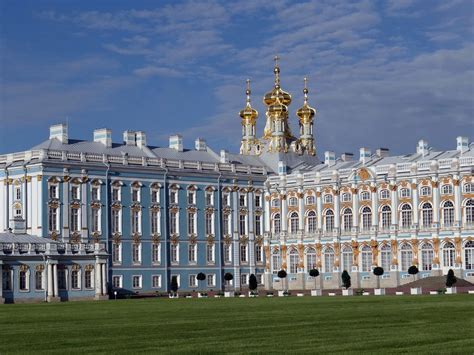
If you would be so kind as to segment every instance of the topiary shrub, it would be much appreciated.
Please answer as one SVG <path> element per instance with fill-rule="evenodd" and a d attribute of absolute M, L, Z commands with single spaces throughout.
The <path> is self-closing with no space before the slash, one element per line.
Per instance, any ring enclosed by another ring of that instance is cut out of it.
<path fill-rule="evenodd" d="M 320 274 L 318 270 L 316 269 L 312 269 L 309 271 L 309 275 L 314 278 L 314 289 L 316 289 L 316 279 Z"/>
<path fill-rule="evenodd" d="M 452 287 L 457 281 L 457 279 L 455 275 L 454 276 L 454 271 L 451 269 L 449 269 L 446 279 L 446 287 Z"/>
<path fill-rule="evenodd" d="M 350 288 L 351 284 L 351 278 L 349 274 L 346 270 L 344 270 L 341 275 L 342 283 L 343 283 L 343 287 L 346 289 Z"/>
<path fill-rule="evenodd" d="M 177 293 L 178 289 L 178 285 L 177 276 L 172 276 L 170 284 L 170 290 L 175 294 Z"/>
<path fill-rule="evenodd" d="M 377 288 L 380 288 L 380 278 L 378 278 L 384 274 L 384 269 L 381 267 L 378 266 L 373 269 L 373 273 L 376 277 L 377 275 Z"/>
<path fill-rule="evenodd" d="M 287 272 L 286 271 L 282 269 L 283 270 L 278 271 L 277 276 L 281 279 L 283 284 L 284 284 L 284 280 L 287 276 Z M 285 286 L 281 287 L 284 288 L 284 287 Z"/>
<path fill-rule="evenodd" d="M 233 275 L 230 273 L 228 272 L 224 274 L 224 279 L 226 282 L 225 286 L 223 287 L 227 287 L 229 283 L 230 286 L 230 281 L 234 280 L 233 279 Z"/>
<path fill-rule="evenodd" d="M 417 266 L 415 265 L 413 265 L 408 268 L 408 272 L 411 276 L 412 274 L 415 281 L 415 275 L 419 273 L 419 270 Z"/>
<path fill-rule="evenodd" d="M 253 274 L 251 274 L 249 278 L 249 288 L 251 291 L 255 291 L 257 289 L 258 285 L 256 276 Z"/>

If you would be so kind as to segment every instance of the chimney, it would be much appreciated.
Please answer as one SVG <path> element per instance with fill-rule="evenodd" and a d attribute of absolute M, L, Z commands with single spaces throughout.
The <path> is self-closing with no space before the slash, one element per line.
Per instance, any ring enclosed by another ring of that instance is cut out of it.
<path fill-rule="evenodd" d="M 94 135 L 94 142 L 102 143 L 105 147 L 109 148 L 112 147 L 112 137 L 111 139 L 112 132 L 110 129 L 104 128 L 102 129 L 98 129 L 94 130 L 93 137 Z"/>
<path fill-rule="evenodd" d="M 136 143 L 139 148 L 143 148 L 147 146 L 146 137 L 146 136 L 145 132 L 141 131 L 136 131 L 138 132 L 135 132 Z"/>
<path fill-rule="evenodd" d="M 378 148 L 376 151 L 376 155 L 381 158 L 387 157 L 389 154 L 389 149 L 387 148 Z"/>
<path fill-rule="evenodd" d="M 181 152 L 183 151 L 183 140 L 181 135 L 173 135 L 169 137 L 169 147 L 178 151 Z"/>
<path fill-rule="evenodd" d="M 130 146 L 134 146 L 136 145 L 135 136 L 135 132 L 130 130 L 127 130 L 123 132 L 123 141 L 125 145 Z"/>
<path fill-rule="evenodd" d="M 195 141 L 195 149 L 198 151 L 206 151 L 207 149 L 206 141 L 205 140 L 201 138 L 197 138 Z"/>
<path fill-rule="evenodd" d="M 324 154 L 325 164 L 329 166 L 331 166 L 335 164 L 335 153 L 332 151 L 326 151 Z"/>
<path fill-rule="evenodd" d="M 66 144 L 68 144 L 68 128 L 67 124 L 58 124 L 50 126 L 50 132 L 49 139 L 58 139 L 61 143 Z"/>
<path fill-rule="evenodd" d="M 360 147 L 360 156 L 359 161 L 363 163 L 364 164 L 368 161 L 369 161 L 371 157 L 371 153 L 370 149 L 362 147 L 361 149 Z"/>
<path fill-rule="evenodd" d="M 461 152 L 462 153 L 468 150 L 469 148 L 469 141 L 468 137 L 464 137 L 461 136 L 457 137 L 457 151 Z"/>
<path fill-rule="evenodd" d="M 425 140 L 420 140 L 418 143 L 417 149 L 417 153 L 422 155 L 423 156 L 427 155 L 428 153 L 428 142 Z"/>
<path fill-rule="evenodd" d="M 348 152 L 341 154 L 341 160 L 345 162 L 352 161 L 353 157 L 353 153 L 346 153 Z"/>
<path fill-rule="evenodd" d="M 228 151 L 225 150 L 221 150 L 220 153 L 220 163 L 229 163 L 229 155 Z"/>
<path fill-rule="evenodd" d="M 278 173 L 279 175 L 283 175 L 287 173 L 287 167 L 284 161 L 279 161 L 278 164 Z"/>

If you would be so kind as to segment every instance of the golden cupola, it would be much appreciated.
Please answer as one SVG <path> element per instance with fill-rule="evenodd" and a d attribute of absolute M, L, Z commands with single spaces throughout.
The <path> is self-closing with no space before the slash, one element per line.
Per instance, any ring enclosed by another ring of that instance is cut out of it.
<path fill-rule="evenodd" d="M 303 91 L 304 95 L 304 103 L 302 107 L 298 109 L 296 113 L 299 119 L 300 136 L 298 140 L 297 149 L 300 153 L 306 153 L 314 156 L 316 153 L 314 142 L 313 129 L 313 119 L 316 113 L 316 109 L 313 108 L 308 105 L 308 97 L 307 78 L 304 78 L 304 87 Z"/>
<path fill-rule="evenodd" d="M 291 104 L 291 95 L 283 90 L 281 89 L 280 80 L 280 69 L 278 63 L 279 57 L 275 55 L 274 61 L 275 59 L 274 76 L 275 74 L 274 88 L 269 92 L 265 95 L 263 101 L 265 105 L 269 106 L 275 104 L 277 100 L 282 104 L 288 106 Z"/>
<path fill-rule="evenodd" d="M 241 117 L 242 131 L 242 137 L 241 141 L 240 154 L 258 154 L 260 147 L 258 139 L 256 137 L 256 121 L 258 116 L 258 112 L 251 107 L 251 102 L 250 97 L 251 93 L 250 86 L 250 81 L 251 80 L 247 79 L 246 84 L 246 104 L 245 108 L 240 111 L 239 116 Z"/>

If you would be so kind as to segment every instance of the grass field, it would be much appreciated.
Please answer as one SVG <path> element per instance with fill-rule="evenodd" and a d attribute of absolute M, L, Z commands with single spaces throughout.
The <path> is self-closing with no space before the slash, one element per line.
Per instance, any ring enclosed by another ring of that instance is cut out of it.
<path fill-rule="evenodd" d="M 15 353 L 56 353 L 89 352 L 99 353 L 174 352 L 203 353 L 213 352 L 240 353 L 293 353 L 297 352 L 318 353 L 350 352 L 359 353 L 457 353 L 474 354 L 474 295 L 442 295 L 435 296 L 334 297 L 318 297 L 207 299 L 152 299 L 87 302 L 73 302 L 57 304 L 30 304 L 0 305 L 0 354 Z"/>

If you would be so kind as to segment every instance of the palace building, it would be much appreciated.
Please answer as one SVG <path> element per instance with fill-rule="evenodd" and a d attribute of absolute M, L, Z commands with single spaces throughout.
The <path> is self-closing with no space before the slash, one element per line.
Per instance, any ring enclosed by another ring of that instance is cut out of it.
<path fill-rule="evenodd" d="M 370 150 L 362 147 L 358 159 L 347 153 L 338 158 L 331 152 L 324 152 L 324 162 L 317 159 L 313 129 L 316 110 L 309 105 L 305 78 L 301 108 L 290 111 L 291 95 L 281 88 L 279 64 L 275 60 L 274 86 L 263 98 L 266 109 L 264 135 L 257 135 L 256 124 L 259 114 L 252 106 L 250 85 L 247 81 L 246 105 L 240 112 L 242 131 L 240 154 L 212 150 L 203 139 L 197 138 L 193 149 L 185 148 L 181 135 L 170 136 L 168 148 L 149 145 L 144 131 L 124 131 L 122 143 L 113 142 L 111 129 L 95 129 L 92 140 L 71 139 L 66 124 L 50 126 L 49 139 L 23 152 L 0 155 L 0 264 L 2 268 L 0 296 L 5 302 L 91 298 L 102 299 L 115 293 L 146 294 L 169 292 L 171 278 L 176 275 L 181 292 L 225 289 L 244 290 L 248 288 L 249 276 L 254 273 L 261 287 L 269 290 L 285 288 L 301 290 L 315 288 L 340 288 L 340 273 L 346 269 L 351 275 L 354 287 L 375 287 L 374 266 L 383 266 L 382 287 L 394 287 L 410 281 L 406 270 L 413 264 L 420 268 L 420 277 L 445 274 L 451 268 L 460 277 L 474 282 L 474 146 L 464 137 L 458 137 L 456 149 L 438 152 L 421 139 L 413 154 L 391 157 L 387 149 Z M 289 122 L 296 118 L 300 129 L 296 136 L 291 132 Z M 281 268 L 289 273 L 285 285 L 276 275 Z M 309 275 L 309 269 L 318 269 L 321 274 L 315 281 Z M 201 272 L 207 276 L 203 282 L 196 278 Z M 233 275 L 232 281 L 223 279 L 226 273 Z"/>

